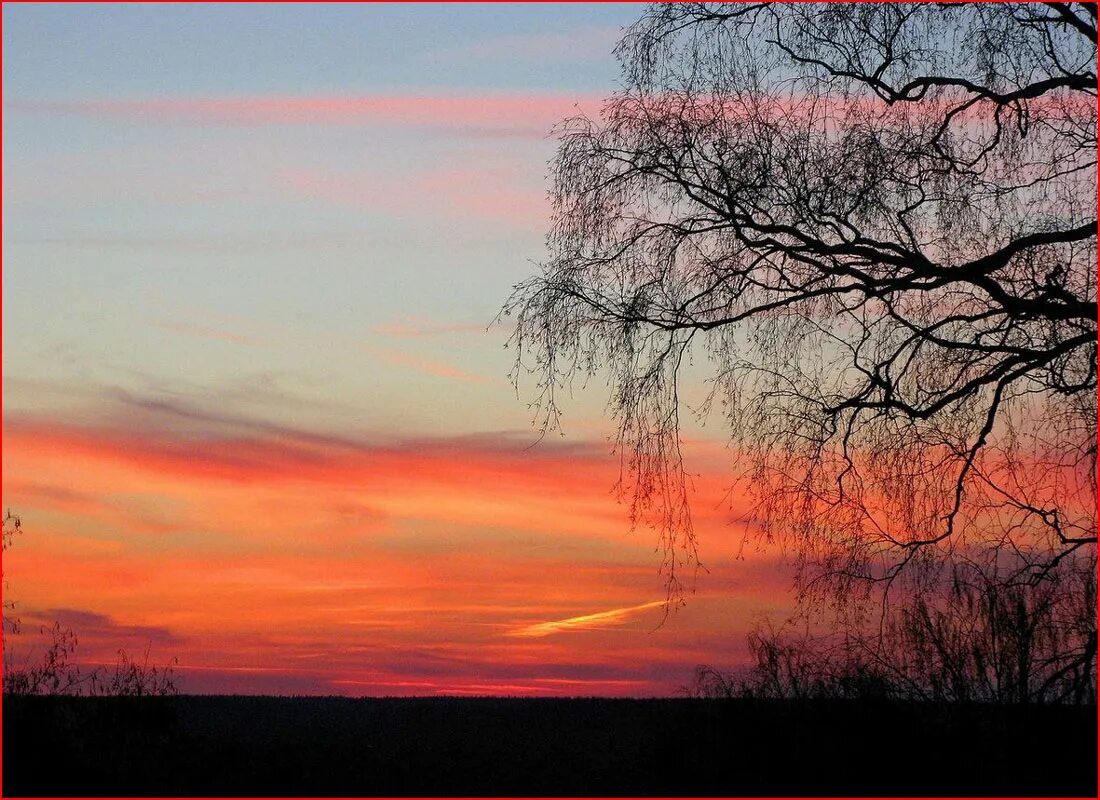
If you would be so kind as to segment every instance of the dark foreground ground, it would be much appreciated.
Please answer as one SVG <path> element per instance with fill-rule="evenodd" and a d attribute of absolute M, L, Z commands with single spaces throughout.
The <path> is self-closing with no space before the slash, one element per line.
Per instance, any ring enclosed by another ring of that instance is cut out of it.
<path fill-rule="evenodd" d="M 1097 711 L 1092 709 L 941 707 L 843 701 L 825 702 L 668 700 L 374 699 L 235 697 L 136 698 L 3 698 L 3 796 L 234 795 L 366 796 L 527 795 L 729 796 L 734 795 L 960 795 L 1097 796 Z"/>

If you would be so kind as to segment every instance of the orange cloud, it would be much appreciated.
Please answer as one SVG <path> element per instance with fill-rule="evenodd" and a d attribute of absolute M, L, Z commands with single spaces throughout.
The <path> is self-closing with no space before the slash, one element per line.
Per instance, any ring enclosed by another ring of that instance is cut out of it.
<path fill-rule="evenodd" d="M 630 599 L 662 590 L 649 532 L 632 532 L 611 493 L 618 461 L 601 446 L 586 444 L 528 449 L 530 436 L 495 435 L 399 441 L 316 434 L 235 417 L 134 399 L 132 406 L 160 416 L 128 414 L 125 427 L 65 425 L 53 420 L 8 416 L 4 432 L 4 502 L 23 514 L 25 533 L 4 556 L 4 572 L 24 619 L 47 620 L 58 608 L 80 636 L 80 660 L 110 664 L 119 645 L 136 652 L 151 643 L 154 662 L 178 655 L 182 685 L 186 691 L 293 692 L 324 694 L 667 694 L 687 680 L 695 663 L 734 663 L 745 655 L 735 631 L 748 628 L 753 614 L 781 606 L 786 575 L 768 560 L 749 567 L 735 561 L 728 515 L 704 500 L 699 506 L 709 572 L 696 597 L 658 630 L 622 624 L 660 601 L 633 606 Z M 718 475 L 700 482 L 720 493 Z M 584 637 L 550 634 L 584 630 Z"/>

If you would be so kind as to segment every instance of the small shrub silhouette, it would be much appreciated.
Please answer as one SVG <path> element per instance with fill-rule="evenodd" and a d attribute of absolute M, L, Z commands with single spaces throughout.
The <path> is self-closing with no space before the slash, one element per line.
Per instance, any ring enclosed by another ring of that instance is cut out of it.
<path fill-rule="evenodd" d="M 164 665 L 150 664 L 148 647 L 140 663 L 123 649 L 117 650 L 117 660 L 113 668 L 97 667 L 89 669 L 71 662 L 78 643 L 78 637 L 74 631 L 58 622 L 40 627 L 38 632 L 49 640 L 41 659 L 35 659 L 32 650 L 20 666 L 14 666 L 14 659 L 8 647 L 10 636 L 21 633 L 21 621 L 14 615 L 15 601 L 5 600 L 3 604 L 3 646 L 4 658 L 2 688 L 4 695 L 120 696 L 131 697 L 178 695 L 174 671 L 179 659 L 174 658 Z M 21 519 L 8 509 L 3 520 L 2 547 L 6 551 L 22 531 Z"/>

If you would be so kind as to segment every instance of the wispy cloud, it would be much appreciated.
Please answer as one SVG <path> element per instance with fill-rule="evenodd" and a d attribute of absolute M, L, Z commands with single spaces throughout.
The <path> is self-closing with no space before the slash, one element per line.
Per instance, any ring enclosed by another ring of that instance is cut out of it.
<path fill-rule="evenodd" d="M 407 173 L 393 173 L 381 168 L 365 171 L 306 169 L 287 169 L 273 176 L 280 189 L 288 189 L 304 197 L 344 207 L 405 218 L 429 216 L 451 219 L 487 220 L 497 224 L 505 223 L 542 230 L 549 218 L 550 208 L 544 190 L 533 172 L 515 169 L 495 158 L 443 167 L 437 165 Z"/>
<path fill-rule="evenodd" d="M 200 97 L 94 98 L 55 101 L 34 99 L 12 100 L 4 104 L 7 110 L 19 113 L 88 116 L 163 125 L 219 125 L 256 127 L 278 125 L 334 125 L 412 127 L 485 135 L 493 134 L 543 136 L 561 119 L 581 109 L 593 110 L 601 100 L 593 95 L 567 94 L 509 94 L 453 95 L 407 94 L 343 96 L 285 95 Z"/>
<path fill-rule="evenodd" d="M 604 443 L 543 444 L 528 450 L 532 434 L 503 433 L 435 439 L 401 439 L 353 430 L 328 435 L 228 411 L 218 401 L 115 393 L 100 398 L 111 412 L 101 424 L 74 425 L 7 411 L 4 427 L 5 474 L 4 499 L 22 513 L 28 532 L 3 561 L 16 590 L 34 587 L 27 609 L 86 609 L 109 619 L 50 611 L 82 636 L 81 654 L 110 661 L 116 643 L 138 652 L 152 640 L 155 659 L 179 654 L 187 691 L 425 694 L 498 691 L 538 694 L 653 694 L 677 685 L 695 662 L 741 658 L 729 633 L 765 601 L 773 604 L 787 583 L 774 561 L 750 569 L 729 557 L 729 516 L 701 502 L 697 522 L 711 554 L 707 586 L 671 626 L 650 637 L 645 615 L 659 617 L 660 600 L 622 607 L 622 599 L 658 596 L 650 536 L 629 533 L 626 515 L 608 496 L 619 467 Z M 725 474 L 699 476 L 696 485 L 719 497 Z M 555 634 L 588 631 L 583 638 Z"/>
<path fill-rule="evenodd" d="M 583 629 L 597 629 L 620 624 L 640 611 L 665 605 L 665 601 L 657 600 L 635 606 L 599 612 L 553 621 L 539 623 L 523 627 L 510 632 L 508 636 L 521 637 L 543 637 L 558 633 Z"/>
<path fill-rule="evenodd" d="M 189 324 L 180 322 L 161 320 L 152 320 L 151 325 L 162 330 L 202 338 L 253 347 L 259 347 L 266 346 L 266 343 L 256 338 L 228 331 Z"/>
<path fill-rule="evenodd" d="M 471 383 L 488 383 L 489 379 L 483 376 L 461 370 L 445 362 L 412 354 L 405 351 L 393 348 L 383 348 L 368 346 L 366 350 L 376 357 L 394 365 L 405 367 L 429 376 Z"/>
<path fill-rule="evenodd" d="M 390 336 L 416 338 L 441 336 L 465 333 L 484 333 L 488 328 L 488 324 L 478 323 L 444 323 L 418 318 L 405 317 L 397 321 L 382 323 L 371 326 L 370 330 L 374 333 Z"/>
<path fill-rule="evenodd" d="M 108 615 L 81 609 L 63 608 L 52 608 L 43 610 L 34 610 L 27 613 L 24 618 L 39 624 L 49 624 L 56 622 L 77 632 L 82 637 L 90 641 L 93 637 L 112 643 L 128 640 L 135 643 L 155 643 L 159 645 L 178 645 L 185 640 L 166 627 L 123 623 Z"/>

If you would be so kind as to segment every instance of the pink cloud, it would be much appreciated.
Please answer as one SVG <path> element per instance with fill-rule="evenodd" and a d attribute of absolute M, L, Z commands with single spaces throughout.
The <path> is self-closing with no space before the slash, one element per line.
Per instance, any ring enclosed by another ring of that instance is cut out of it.
<path fill-rule="evenodd" d="M 371 326 L 372 332 L 389 336 L 414 338 L 440 336 L 462 333 L 485 333 L 489 325 L 480 323 L 445 323 L 413 317 L 402 317 L 400 320 Z"/>
<path fill-rule="evenodd" d="M 12 112 L 95 117 L 164 125 L 220 125 L 252 127 L 301 125 L 409 127 L 460 133 L 469 136 L 506 136 L 545 137 L 561 120 L 582 113 L 595 118 L 606 100 L 606 94 L 580 93 L 537 93 L 435 94 L 426 92 L 409 94 L 208 96 L 200 97 L 91 98 L 72 100 L 9 100 L 3 107 Z M 644 103 L 650 112 L 697 115 L 705 119 L 716 114 L 736 118 L 746 112 L 784 117 L 803 116 L 835 119 L 849 111 L 905 116 L 930 114 L 937 119 L 958 97 L 948 91 L 944 99 L 888 106 L 874 95 L 823 103 L 821 98 L 802 95 L 745 95 L 732 102 L 726 97 L 717 106 L 703 96 L 693 95 L 690 109 L 684 109 L 682 94 L 635 97 L 631 103 Z M 523 53 L 542 59 L 567 54 L 588 38 L 587 47 L 610 36 L 606 29 L 594 28 L 584 33 L 511 35 L 453 51 L 457 54 L 491 57 Z M 1090 100 L 1056 95 L 1029 100 L 1029 109 L 1072 119 L 1087 119 L 1096 112 Z M 955 118 L 962 124 L 989 119 L 989 109 L 984 101 Z"/>
<path fill-rule="evenodd" d="M 422 217 L 428 209 L 433 218 L 490 220 L 494 222 L 543 229 L 551 211 L 543 188 L 535 179 L 510 166 L 495 164 L 472 164 L 440 168 L 415 174 L 396 174 L 381 172 L 350 173 L 312 169 L 287 170 L 276 176 L 284 185 L 305 196 L 346 207 L 393 215 Z"/>
<path fill-rule="evenodd" d="M 459 95 L 403 94 L 397 95 L 323 96 L 294 95 L 148 98 L 124 99 L 96 98 L 62 101 L 16 100 L 7 103 L 6 108 L 15 112 L 102 117 L 161 124 L 257 126 L 306 124 L 415 127 L 462 131 L 473 134 L 490 134 L 545 136 L 557 122 L 583 108 L 591 109 L 600 102 L 596 96 L 565 94 L 505 94 Z"/>
<path fill-rule="evenodd" d="M 402 350 L 391 348 L 380 348 L 367 346 L 367 350 L 373 355 L 391 364 L 409 368 L 430 376 L 472 383 L 486 383 L 490 380 L 483 376 L 463 371 L 445 362 L 415 355 Z"/>

